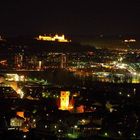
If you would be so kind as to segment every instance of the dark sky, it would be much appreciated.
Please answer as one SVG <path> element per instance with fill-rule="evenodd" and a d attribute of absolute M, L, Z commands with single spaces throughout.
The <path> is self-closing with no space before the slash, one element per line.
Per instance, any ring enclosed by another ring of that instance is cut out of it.
<path fill-rule="evenodd" d="M 90 1 L 86 0 L 56 0 L 57 1 L 49 0 L 51 1 L 43 0 L 45 1 L 39 0 L 10 0 L 7 3 L 6 0 L 2 0 L 0 4 L 0 34 L 21 35 L 29 34 L 52 33 L 61 33 L 79 35 L 79 34 L 83 35 L 106 34 L 140 34 L 140 28 L 139 30 L 140 22 L 140 0 L 131 0 L 131 2 L 127 0 L 115 1 L 117 0 L 97 0 L 99 1 L 93 0 Z"/>

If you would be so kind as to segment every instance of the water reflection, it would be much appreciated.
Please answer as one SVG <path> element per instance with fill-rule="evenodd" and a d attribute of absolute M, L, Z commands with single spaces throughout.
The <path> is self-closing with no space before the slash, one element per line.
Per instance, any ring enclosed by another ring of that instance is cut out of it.
<path fill-rule="evenodd" d="M 75 85 L 92 85 L 93 82 L 100 82 L 117 83 L 140 83 L 140 74 L 136 74 L 134 75 L 130 74 L 126 74 L 106 73 L 101 72 L 99 73 L 83 73 L 78 74 L 75 72 L 71 72 L 67 70 L 61 69 L 49 69 L 45 71 L 28 71 L 24 72 L 18 71 L 20 72 L 14 72 L 20 75 L 21 74 L 25 76 L 28 80 L 29 82 L 33 82 L 41 84 L 47 82 L 45 83 L 50 83 L 56 85 L 72 86 Z M 7 72 L 4 74 L 3 74 L 4 76 Z"/>
<path fill-rule="evenodd" d="M 95 81 L 99 82 L 103 82 L 116 83 L 140 83 L 140 75 L 132 75 L 128 74 L 130 75 L 118 74 L 110 74 L 107 76 L 98 76 L 92 75 L 88 76 L 84 75 L 76 75 L 74 74 L 75 77 L 83 81 L 84 84 L 84 81 L 97 82 Z"/>

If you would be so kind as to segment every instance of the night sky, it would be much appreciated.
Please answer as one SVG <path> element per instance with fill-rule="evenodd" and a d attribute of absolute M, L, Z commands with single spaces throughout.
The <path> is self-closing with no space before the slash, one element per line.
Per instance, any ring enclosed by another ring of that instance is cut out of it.
<path fill-rule="evenodd" d="M 60 33 L 78 35 L 86 35 L 105 34 L 109 35 L 122 34 L 133 34 L 140 35 L 140 0 L 131 0 L 131 2 L 123 0 L 119 1 L 111 0 L 97 0 L 99 1 L 91 0 L 92 1 L 84 0 L 80 0 L 82 1 L 77 0 L 73 1 L 65 0 L 66 1 L 60 0 L 55 0 L 57 1 L 49 0 L 52 2 L 37 0 L 9 0 L 9 2 L 4 1 L 0 3 L 0 33 L 4 35 L 10 34 L 11 35 L 31 35 L 35 34 L 54 33 Z"/>

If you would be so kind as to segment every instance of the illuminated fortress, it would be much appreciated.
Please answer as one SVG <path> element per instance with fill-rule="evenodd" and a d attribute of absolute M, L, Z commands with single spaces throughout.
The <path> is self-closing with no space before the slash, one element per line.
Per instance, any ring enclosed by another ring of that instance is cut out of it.
<path fill-rule="evenodd" d="M 57 34 L 54 36 L 49 36 L 43 35 L 45 36 L 42 35 L 38 35 L 40 36 L 35 39 L 39 40 L 48 41 L 52 41 L 65 42 L 70 42 L 70 41 L 66 39 L 64 35 L 60 36 L 58 36 Z"/>

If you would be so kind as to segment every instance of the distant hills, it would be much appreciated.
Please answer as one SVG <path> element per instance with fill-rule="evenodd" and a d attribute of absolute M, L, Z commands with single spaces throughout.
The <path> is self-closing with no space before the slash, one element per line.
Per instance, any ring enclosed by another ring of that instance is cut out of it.
<path fill-rule="evenodd" d="M 118 48 L 131 49 L 140 49 L 140 41 L 139 37 L 135 36 L 127 36 L 129 35 L 123 36 L 105 36 L 99 35 L 101 36 L 71 36 L 72 42 L 60 42 L 54 41 L 56 42 L 50 41 L 45 41 L 33 39 L 32 37 L 16 37 L 12 38 L 12 37 L 6 39 L 6 41 L 4 41 L 0 40 L 0 46 L 5 46 L 4 48 L 9 47 L 7 48 L 12 47 L 13 50 L 15 48 L 16 50 L 25 49 L 28 51 L 33 52 L 43 51 L 54 52 L 80 52 L 91 51 L 95 51 L 97 47 L 98 48 L 110 48 L 114 49 Z M 124 43 L 125 38 L 126 39 L 130 39 L 131 38 L 135 38 L 136 40 L 136 42 L 130 43 Z"/>
<path fill-rule="evenodd" d="M 60 42 L 54 41 L 56 42 L 50 41 L 45 41 L 39 40 L 28 38 L 10 38 L 6 39 L 6 41 L 0 41 L 0 45 L 1 47 L 0 49 L 4 49 L 8 48 L 7 49 L 11 48 L 12 50 L 19 51 L 23 49 L 26 51 L 31 52 L 29 53 L 34 53 L 42 51 L 55 52 L 77 52 L 90 51 L 94 51 L 95 49 L 95 47 L 94 46 L 79 44 L 81 43 L 71 42 Z"/>
<path fill-rule="evenodd" d="M 140 49 L 140 37 L 135 35 L 128 35 L 120 36 L 122 35 L 118 36 L 105 36 L 102 35 L 98 36 L 79 36 L 77 39 L 77 41 L 81 43 L 82 45 L 86 45 L 93 46 L 96 48 L 113 48 L 111 49 L 117 48 L 121 48 L 130 49 L 128 48 L 135 49 Z M 130 38 L 135 39 L 136 39 L 136 42 L 130 43 L 124 43 L 124 40 L 127 39 L 132 39 Z"/>

